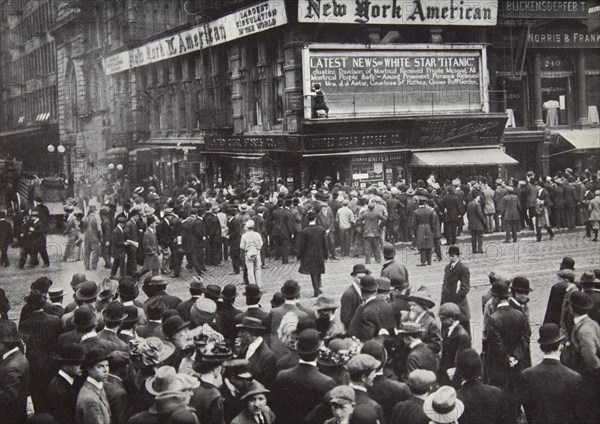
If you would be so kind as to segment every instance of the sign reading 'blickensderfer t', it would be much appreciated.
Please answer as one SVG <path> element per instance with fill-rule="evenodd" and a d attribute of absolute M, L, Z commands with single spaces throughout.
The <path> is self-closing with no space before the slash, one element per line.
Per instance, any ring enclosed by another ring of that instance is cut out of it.
<path fill-rule="evenodd" d="M 491 26 L 496 25 L 497 20 L 498 2 L 491 0 L 298 0 L 298 21 L 305 23 L 373 24 L 412 25 L 448 25 Z"/>
<path fill-rule="evenodd" d="M 264 31 L 287 23 L 287 19 L 284 2 L 273 0 L 257 4 L 217 19 L 145 44 L 130 50 L 112 55 L 105 59 L 105 74 L 109 75 L 142 66 L 190 53 Z"/>
<path fill-rule="evenodd" d="M 587 17 L 590 8 L 596 5 L 594 0 L 578 1 L 544 0 L 504 0 L 500 2 L 500 17 L 518 19 L 529 18 L 536 19 L 559 18 L 573 18 L 578 19 Z"/>

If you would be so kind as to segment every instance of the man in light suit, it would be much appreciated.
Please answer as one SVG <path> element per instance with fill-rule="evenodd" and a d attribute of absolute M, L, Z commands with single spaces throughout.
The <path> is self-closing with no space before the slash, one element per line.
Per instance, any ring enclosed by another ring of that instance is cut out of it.
<path fill-rule="evenodd" d="M 81 389 L 77 398 L 75 414 L 75 422 L 78 424 L 111 424 L 111 419 L 110 406 L 102 384 L 107 380 L 109 373 L 109 366 L 108 359 L 111 352 L 101 349 L 92 349 L 86 354 L 84 367 L 87 371 L 88 376 Z"/>
<path fill-rule="evenodd" d="M 387 330 L 388 334 L 392 334 L 395 327 L 393 307 L 390 304 L 377 297 L 377 283 L 374 277 L 369 275 L 361 278 L 360 285 L 362 296 L 365 302 L 359 306 L 355 313 L 348 330 L 349 334 L 356 337 L 362 341 L 367 341 L 377 336 L 382 329 Z"/>
<path fill-rule="evenodd" d="M 457 304 L 461 310 L 462 318 L 460 323 L 470 336 L 470 308 L 466 297 L 470 289 L 470 272 L 467 266 L 460 261 L 460 250 L 458 246 L 454 245 L 449 247 L 448 254 L 451 262 L 445 268 L 441 299 L 441 304 L 450 302 Z"/>
<path fill-rule="evenodd" d="M 370 274 L 370 271 L 362 264 L 355 264 L 353 268 L 351 275 L 353 279 L 352 283 L 344 292 L 341 298 L 340 319 L 346 329 L 350 329 L 350 324 L 355 312 L 363 301 L 359 284 L 362 277 Z"/>

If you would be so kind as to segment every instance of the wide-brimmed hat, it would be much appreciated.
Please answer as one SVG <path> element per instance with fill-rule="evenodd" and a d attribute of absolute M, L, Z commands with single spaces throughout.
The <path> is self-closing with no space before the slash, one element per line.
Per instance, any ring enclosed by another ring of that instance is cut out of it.
<path fill-rule="evenodd" d="M 260 331 L 266 330 L 266 327 L 265 327 L 260 319 L 252 317 L 244 317 L 241 323 L 236 325 L 236 328 L 243 329 L 251 330 Z"/>
<path fill-rule="evenodd" d="M 284 284 L 281 289 L 281 293 L 283 294 L 285 298 L 295 298 L 300 292 L 300 287 L 297 281 L 291 279 L 286 281 L 285 280 Z"/>
<path fill-rule="evenodd" d="M 226 285 L 225 285 L 221 293 L 221 297 L 226 300 L 233 300 L 236 298 L 237 294 L 237 289 L 235 285 L 233 284 L 228 284 Z"/>
<path fill-rule="evenodd" d="M 52 359 L 59 362 L 66 363 L 83 363 L 85 359 L 85 354 L 84 350 L 82 346 L 76 343 L 67 343 L 62 345 L 58 348 L 57 352 Z"/>
<path fill-rule="evenodd" d="M 331 309 L 337 309 L 339 306 L 334 297 L 332 296 L 321 294 L 317 299 L 316 305 L 315 305 L 314 309 L 318 311 L 318 310 Z"/>
<path fill-rule="evenodd" d="M 217 213 L 221 211 L 221 209 L 219 205 L 214 205 L 216 206 L 212 206 L 210 210 L 211 213 Z"/>
<path fill-rule="evenodd" d="M 417 291 L 407 298 L 408 301 L 412 301 L 418 304 L 427 309 L 431 309 L 435 306 L 435 302 L 432 299 L 431 295 L 428 291 L 422 290 Z"/>
<path fill-rule="evenodd" d="M 303 331 L 298 335 L 296 345 L 296 349 L 299 354 L 304 354 L 308 355 L 316 353 L 320 349 L 321 343 L 317 330 L 311 328 Z"/>
<path fill-rule="evenodd" d="M 198 372 L 202 372 L 206 365 L 219 365 L 232 358 L 233 354 L 225 341 L 219 342 L 210 342 L 204 345 L 197 347 L 196 352 L 196 360 L 193 366 L 194 370 Z"/>
<path fill-rule="evenodd" d="M 143 368 L 152 367 L 160 364 L 167 360 L 175 351 L 175 346 L 169 342 L 164 341 L 157 337 L 149 337 L 145 339 L 141 338 L 134 338 L 129 341 L 130 347 L 130 355 L 133 364 L 139 368 Z"/>
<path fill-rule="evenodd" d="M 16 343 L 21 341 L 21 336 L 19 332 L 15 323 L 11 321 L 7 320 L 0 320 L 0 342 L 7 343 Z"/>
<path fill-rule="evenodd" d="M 568 296 L 567 301 L 570 305 L 578 309 L 583 310 L 588 310 L 594 307 L 594 303 L 593 301 L 586 292 L 574 291 Z"/>
<path fill-rule="evenodd" d="M 46 300 L 43 294 L 38 290 L 32 290 L 29 295 L 24 298 L 25 302 L 29 305 L 35 310 L 40 309 L 43 307 L 46 302 Z"/>
<path fill-rule="evenodd" d="M 521 276 L 516 276 L 513 280 L 511 284 L 511 290 L 524 293 L 528 293 L 532 291 L 529 280 L 525 277 Z"/>
<path fill-rule="evenodd" d="M 102 315 L 105 322 L 119 322 L 124 320 L 127 316 L 124 311 L 124 307 L 122 303 L 118 301 L 113 301 L 108 304 L 104 310 L 102 311 Z"/>
<path fill-rule="evenodd" d="M 250 386 L 245 393 L 241 396 L 240 400 L 245 400 L 251 396 L 253 396 L 259 394 L 263 394 L 270 393 L 270 390 L 266 389 L 261 383 L 255 380 L 251 383 L 251 385 Z"/>
<path fill-rule="evenodd" d="M 93 281 L 85 281 L 77 286 L 77 290 L 75 294 L 76 299 L 81 301 L 85 301 L 95 299 L 99 295 L 100 289 L 97 284 Z"/>
<path fill-rule="evenodd" d="M 458 399 L 455 389 L 450 386 L 442 386 L 435 392 L 429 395 L 425 400 L 423 404 L 423 410 L 427 416 L 434 422 L 440 424 L 455 423 L 464 411 L 464 405 L 462 401 Z"/>
<path fill-rule="evenodd" d="M 139 194 L 143 193 L 144 189 L 143 187 L 139 186 L 137 187 L 133 190 L 134 195 L 135 194 Z"/>
<path fill-rule="evenodd" d="M 117 289 L 117 293 L 122 297 L 131 298 L 136 298 L 139 294 L 139 290 L 134 280 L 130 277 L 123 277 L 120 281 Z"/>
<path fill-rule="evenodd" d="M 360 278 L 359 287 L 363 290 L 369 292 L 376 292 L 377 290 L 377 283 L 374 277 L 370 275 L 366 275 Z"/>
<path fill-rule="evenodd" d="M 260 299 L 263 293 L 262 292 L 257 284 L 247 284 L 245 290 L 244 295 L 246 298 L 253 299 Z"/>
<path fill-rule="evenodd" d="M 363 345 L 356 337 L 340 337 L 342 336 L 331 339 L 326 346 L 321 346 L 317 360 L 318 364 L 322 366 L 332 367 L 337 366 L 342 366 L 348 363 L 350 359 L 359 354 Z"/>
<path fill-rule="evenodd" d="M 394 258 L 396 254 L 396 251 L 393 244 L 389 243 L 385 243 L 383 247 L 383 254 L 384 258 L 388 260 Z"/>
<path fill-rule="evenodd" d="M 83 305 L 74 310 L 73 317 L 73 323 L 75 328 L 79 329 L 88 327 L 96 324 L 97 320 L 96 314 L 90 305 Z"/>
<path fill-rule="evenodd" d="M 238 210 L 241 212 L 248 212 L 246 211 L 250 210 L 250 206 L 244 203 L 243 203 L 238 206 Z"/>
<path fill-rule="evenodd" d="M 105 278 L 100 286 L 100 290 L 98 294 L 98 299 L 105 300 L 112 299 L 117 292 L 118 286 L 118 281 L 109 278 Z"/>
<path fill-rule="evenodd" d="M 366 268 L 364 264 L 356 264 L 355 266 L 354 264 L 352 271 L 350 275 L 352 276 L 356 276 L 358 274 L 365 274 L 367 275 L 371 273 L 371 271 Z"/>
<path fill-rule="evenodd" d="M 149 206 L 145 206 L 142 211 L 144 216 L 147 217 L 155 214 L 155 209 Z"/>
<path fill-rule="evenodd" d="M 552 344 L 559 342 L 565 339 L 565 335 L 561 334 L 559 326 L 553 323 L 548 323 L 541 326 L 538 331 L 539 333 L 539 338 L 537 342 L 541 345 L 545 345 Z"/>
<path fill-rule="evenodd" d="M 154 415 L 162 415 L 166 416 L 179 410 L 183 410 L 187 407 L 188 399 L 185 393 L 177 390 L 173 391 L 165 391 L 156 395 L 154 403 L 149 407 L 148 411 Z"/>
<path fill-rule="evenodd" d="M 154 375 L 148 378 L 145 382 L 145 389 L 151 394 L 156 396 L 160 393 L 168 391 L 180 391 L 182 388 L 182 384 L 174 367 L 165 365 L 157 369 Z"/>
<path fill-rule="evenodd" d="M 152 276 L 149 282 L 147 283 L 146 284 L 150 286 L 163 286 L 168 284 L 170 282 L 163 277 L 159 275 L 156 276 Z"/>

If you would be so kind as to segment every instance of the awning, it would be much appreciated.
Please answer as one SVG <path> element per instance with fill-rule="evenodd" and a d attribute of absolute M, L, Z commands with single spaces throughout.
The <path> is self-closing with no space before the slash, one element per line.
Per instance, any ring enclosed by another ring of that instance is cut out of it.
<path fill-rule="evenodd" d="M 423 151 L 413 152 L 411 161 L 411 165 L 417 167 L 439 167 L 468 166 L 479 166 L 496 165 L 500 164 L 505 165 L 513 165 L 518 164 L 518 161 L 504 153 L 500 148 L 495 147 L 493 148 L 453 149 L 449 150 Z"/>
<path fill-rule="evenodd" d="M 571 144 L 575 148 L 568 151 L 580 150 L 600 149 L 600 129 L 596 128 L 594 129 L 570 130 L 565 130 L 557 131 L 557 133 Z M 560 153 L 566 153 L 565 151 Z"/>
<path fill-rule="evenodd" d="M 8 131 L 0 132 L 0 139 L 6 138 L 14 136 L 23 136 L 32 134 L 43 130 L 43 128 L 39 127 L 35 127 L 31 128 L 27 128 Z"/>
<path fill-rule="evenodd" d="M 214 154 L 232 159 L 249 160 L 255 160 L 262 159 L 267 153 L 250 153 L 242 152 L 236 153 L 229 151 L 205 151 L 204 154 Z"/>

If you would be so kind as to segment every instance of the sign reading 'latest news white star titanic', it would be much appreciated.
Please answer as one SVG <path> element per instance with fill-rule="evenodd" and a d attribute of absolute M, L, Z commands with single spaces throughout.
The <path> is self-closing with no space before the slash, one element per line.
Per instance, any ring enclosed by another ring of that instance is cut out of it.
<path fill-rule="evenodd" d="M 306 23 L 374 24 L 433 25 L 491 26 L 497 23 L 498 1 L 489 0 L 298 0 L 298 21 Z"/>

